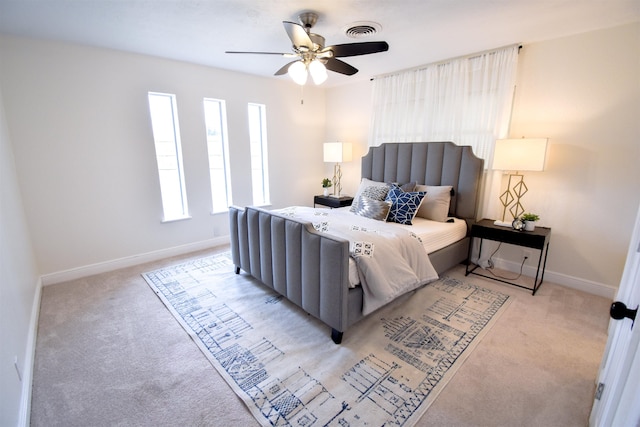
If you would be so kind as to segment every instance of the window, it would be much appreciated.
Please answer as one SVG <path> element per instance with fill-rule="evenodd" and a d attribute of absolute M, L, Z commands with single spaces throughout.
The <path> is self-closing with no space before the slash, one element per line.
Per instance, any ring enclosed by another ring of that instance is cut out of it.
<path fill-rule="evenodd" d="M 250 103 L 248 107 L 250 142 L 253 200 L 254 205 L 266 205 L 270 204 L 268 173 L 267 143 L 265 106 L 260 104 L 254 104 Z"/>
<path fill-rule="evenodd" d="M 158 169 L 164 216 L 163 220 L 168 221 L 186 218 L 189 217 L 183 170 L 182 154 L 178 121 L 177 108 L 175 95 L 149 92 L 148 96 Z"/>
<path fill-rule="evenodd" d="M 513 45 L 504 48 L 427 65 L 418 69 L 403 71 L 374 79 L 373 92 L 373 110 L 370 133 L 370 145 L 378 145 L 383 142 L 452 141 L 460 145 L 471 145 L 475 154 L 485 160 L 485 168 L 489 167 L 495 140 L 507 135 L 514 92 L 519 46 Z"/>
<path fill-rule="evenodd" d="M 228 146 L 226 120 L 226 108 L 224 100 L 208 99 L 204 98 L 204 108 L 209 167 L 212 198 L 212 212 L 214 213 L 226 211 L 231 203 L 231 183 L 228 152 Z"/>

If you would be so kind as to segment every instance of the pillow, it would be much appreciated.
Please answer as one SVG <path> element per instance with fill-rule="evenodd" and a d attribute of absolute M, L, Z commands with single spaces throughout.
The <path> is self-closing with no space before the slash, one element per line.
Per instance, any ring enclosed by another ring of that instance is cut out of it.
<path fill-rule="evenodd" d="M 418 211 L 417 216 L 431 220 L 442 222 L 447 222 L 449 210 L 452 190 L 452 186 L 439 186 L 417 185 L 416 188 L 417 191 L 426 191 L 426 196 Z"/>
<path fill-rule="evenodd" d="M 414 182 L 411 182 L 403 184 L 395 183 L 391 183 L 390 186 L 397 186 L 401 188 L 404 192 L 410 192 L 415 191 L 415 189 L 417 182 L 413 181 Z"/>
<path fill-rule="evenodd" d="M 386 199 L 387 200 L 392 202 L 391 209 L 387 220 L 407 225 L 412 225 L 412 221 L 416 215 L 421 204 L 427 192 L 405 192 L 400 188 L 395 186 L 390 189 Z"/>
<path fill-rule="evenodd" d="M 383 201 L 375 200 L 365 196 L 361 196 L 358 205 L 358 209 L 354 213 L 361 216 L 373 219 L 382 221 L 386 221 L 391 208 L 392 203 L 389 201 Z"/>
<path fill-rule="evenodd" d="M 372 181 L 366 178 L 362 178 L 359 188 L 355 195 L 350 211 L 355 213 L 359 209 L 359 205 L 360 197 L 364 196 L 374 200 L 384 201 L 389 189 L 389 184 L 381 182 Z"/>

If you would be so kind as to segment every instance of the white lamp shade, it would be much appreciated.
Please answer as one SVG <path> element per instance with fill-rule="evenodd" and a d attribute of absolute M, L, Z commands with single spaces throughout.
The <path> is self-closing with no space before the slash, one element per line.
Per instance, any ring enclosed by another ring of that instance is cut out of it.
<path fill-rule="evenodd" d="M 329 143 L 324 143 L 323 152 L 324 150 L 324 162 L 338 163 L 352 161 L 352 143 L 332 142 Z"/>
<path fill-rule="evenodd" d="M 309 72 L 311 75 L 313 82 L 317 85 L 321 84 L 328 78 L 327 71 L 325 65 L 321 62 L 315 58 L 309 65 Z"/>
<path fill-rule="evenodd" d="M 307 80 L 307 70 L 305 64 L 301 61 L 296 61 L 289 66 L 288 71 L 289 76 L 294 80 L 294 82 L 300 85 L 304 85 Z"/>
<path fill-rule="evenodd" d="M 548 138 L 522 138 L 520 139 L 502 139 L 496 141 L 493 160 L 492 169 L 496 170 L 517 171 L 543 171 L 544 169 Z"/>

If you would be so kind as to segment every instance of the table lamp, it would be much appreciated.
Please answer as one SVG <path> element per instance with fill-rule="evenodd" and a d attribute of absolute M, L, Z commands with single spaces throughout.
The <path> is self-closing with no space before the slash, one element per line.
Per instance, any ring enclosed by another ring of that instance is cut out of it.
<path fill-rule="evenodd" d="M 495 145 L 492 170 L 516 171 L 509 175 L 507 190 L 501 194 L 500 201 L 503 207 L 502 219 L 495 222 L 496 225 L 511 226 L 513 221 L 504 221 L 508 209 L 514 220 L 525 212 L 521 199 L 528 190 L 520 171 L 543 171 L 545 162 L 548 138 L 522 138 L 520 139 L 505 139 L 497 140 Z"/>
<path fill-rule="evenodd" d="M 340 197 L 342 188 L 340 183 L 342 175 L 340 167 L 340 163 L 350 161 L 352 160 L 352 143 L 332 142 L 328 143 L 324 143 L 323 149 L 324 153 L 323 157 L 325 162 L 331 163 L 335 163 L 333 180 L 334 188 L 333 197 Z"/>

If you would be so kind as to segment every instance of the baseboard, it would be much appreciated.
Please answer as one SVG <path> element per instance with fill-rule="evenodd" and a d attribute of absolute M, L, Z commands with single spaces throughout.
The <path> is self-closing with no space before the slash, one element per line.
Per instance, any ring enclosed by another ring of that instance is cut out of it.
<path fill-rule="evenodd" d="M 42 282 L 40 278 L 36 285 L 36 292 L 34 296 L 29 324 L 29 330 L 27 340 L 27 346 L 25 350 L 25 358 L 23 364 L 22 381 L 22 385 L 18 425 L 22 427 L 27 427 L 30 425 L 31 405 L 32 387 L 34 366 L 38 323 L 42 291 Z"/>
<path fill-rule="evenodd" d="M 43 275 L 41 279 L 44 286 L 60 283 L 102 273 L 132 266 L 165 258 L 184 254 L 223 245 L 229 243 L 229 236 L 222 236 L 216 238 L 150 252 L 98 263 L 53 273 Z"/>
<path fill-rule="evenodd" d="M 552 271 L 547 268 L 545 271 L 544 281 L 553 283 L 613 300 L 617 292 L 617 288 L 608 285 Z M 510 272 L 519 273 L 521 264 L 519 263 L 498 258 L 492 258 L 495 267 Z M 536 267 L 525 265 L 523 269 L 523 275 L 534 278 L 536 274 Z"/>

